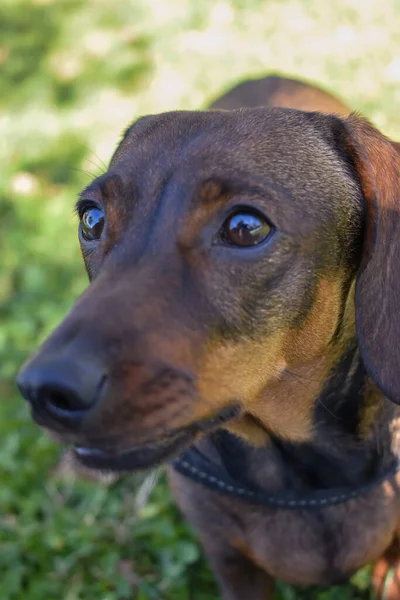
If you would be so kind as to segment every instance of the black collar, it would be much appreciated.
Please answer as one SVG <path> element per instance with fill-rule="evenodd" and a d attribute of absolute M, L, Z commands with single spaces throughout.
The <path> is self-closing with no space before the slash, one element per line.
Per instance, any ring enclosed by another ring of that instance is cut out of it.
<path fill-rule="evenodd" d="M 320 508 L 340 504 L 364 494 L 384 481 L 394 476 L 400 470 L 400 463 L 396 458 L 387 470 L 361 486 L 330 489 L 320 489 L 304 492 L 268 492 L 258 487 L 251 482 L 246 480 L 246 474 L 242 468 L 245 463 L 244 458 L 251 448 L 239 438 L 226 430 L 220 430 L 215 434 L 208 435 L 198 444 L 190 448 L 182 455 L 172 462 L 174 469 L 183 475 L 225 495 L 236 497 L 253 504 L 265 506 L 270 508 L 293 509 L 307 509 Z"/>

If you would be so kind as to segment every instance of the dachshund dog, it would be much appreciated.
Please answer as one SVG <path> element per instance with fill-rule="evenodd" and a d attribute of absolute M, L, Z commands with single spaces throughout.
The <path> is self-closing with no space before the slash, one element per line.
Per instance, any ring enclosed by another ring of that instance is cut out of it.
<path fill-rule="evenodd" d="M 196 528 L 226 600 L 266 600 L 272 598 L 275 577 L 296 585 L 342 583 L 363 565 L 374 562 L 373 584 L 378 598 L 400 599 L 400 493 L 399 489 L 400 417 L 400 247 L 400 160 L 398 146 L 332 96 L 308 84 L 275 76 L 239 85 L 203 112 L 180 111 L 142 117 L 126 130 L 107 171 L 83 191 L 78 202 L 80 246 L 91 283 L 64 320 L 18 374 L 18 386 L 31 405 L 34 420 L 74 448 L 79 462 L 93 469 L 128 471 L 168 463 L 169 479 L 181 510 Z"/>

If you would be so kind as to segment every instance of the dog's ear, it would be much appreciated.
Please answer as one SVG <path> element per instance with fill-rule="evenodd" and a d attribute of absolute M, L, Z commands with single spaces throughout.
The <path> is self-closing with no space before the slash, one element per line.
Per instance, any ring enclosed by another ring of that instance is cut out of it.
<path fill-rule="evenodd" d="M 400 158 L 398 146 L 390 141 L 364 119 L 352 115 L 343 121 L 346 132 L 346 153 L 355 171 L 355 175 L 358 179 L 365 205 L 366 216 L 363 252 L 356 283 L 356 293 L 355 297 L 357 333 L 359 341 L 361 356 L 367 371 L 375 383 L 387 397 L 396 403 L 400 403 Z"/>

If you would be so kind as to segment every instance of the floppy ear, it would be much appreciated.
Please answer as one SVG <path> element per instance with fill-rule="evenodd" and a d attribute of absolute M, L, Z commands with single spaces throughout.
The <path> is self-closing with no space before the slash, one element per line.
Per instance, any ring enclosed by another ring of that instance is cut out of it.
<path fill-rule="evenodd" d="M 346 141 L 346 152 L 354 166 L 358 178 L 366 208 L 366 224 L 362 259 L 356 283 L 356 294 L 355 299 L 357 332 L 362 360 L 369 374 L 375 383 L 390 400 L 400 404 L 400 162 L 399 145 L 391 142 L 364 119 L 352 115 L 343 121 L 347 132 Z"/>

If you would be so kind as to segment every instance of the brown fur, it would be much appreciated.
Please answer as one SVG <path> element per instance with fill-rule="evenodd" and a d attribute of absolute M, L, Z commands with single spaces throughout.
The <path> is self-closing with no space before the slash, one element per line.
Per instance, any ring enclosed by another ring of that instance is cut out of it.
<path fill-rule="evenodd" d="M 240 83 L 210 105 L 210 108 L 230 110 L 243 107 L 251 107 L 264 106 L 290 108 L 307 111 L 317 111 L 325 113 L 335 113 L 347 117 L 352 111 L 342 101 L 318 87 L 294 79 L 284 78 L 277 76 L 269 76 L 261 79 L 250 80 Z"/>
<path fill-rule="evenodd" d="M 83 191 L 82 200 L 102 206 L 106 214 L 106 228 L 100 242 L 80 242 L 92 283 L 66 318 L 19 375 L 20 390 L 32 402 L 35 419 L 75 445 L 99 449 L 123 468 L 128 465 L 120 453 L 129 453 L 129 468 L 140 468 L 169 457 L 170 453 L 152 454 L 165 444 L 172 454 L 198 439 L 230 405 L 239 405 L 241 415 L 224 426 L 247 441 L 254 449 L 248 472 L 250 479 L 269 492 L 302 492 L 320 488 L 357 487 L 382 475 L 398 449 L 395 424 L 399 415 L 400 385 L 397 353 L 400 325 L 396 309 L 400 288 L 399 158 L 395 146 L 363 119 L 349 114 L 347 107 L 323 91 L 303 83 L 275 77 L 243 84 L 212 105 L 213 110 L 198 113 L 180 112 L 142 118 L 127 131 L 112 160 L 109 171 Z M 398 532 L 400 512 L 399 477 L 384 482 L 357 499 L 315 511 L 270 509 L 225 497 L 170 471 L 170 480 L 181 509 L 198 530 L 226 600 L 271 599 L 274 577 L 299 585 L 339 583 L 363 565 L 384 556 Z M 277 229 L 266 245 L 249 250 L 219 246 L 217 232 L 234 206 L 256 206 Z M 383 557 L 375 577 L 376 589 L 382 588 Z M 179 446 L 168 446 L 178 430 L 184 437 Z M 262 104 L 269 108 L 230 110 Z"/>

